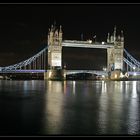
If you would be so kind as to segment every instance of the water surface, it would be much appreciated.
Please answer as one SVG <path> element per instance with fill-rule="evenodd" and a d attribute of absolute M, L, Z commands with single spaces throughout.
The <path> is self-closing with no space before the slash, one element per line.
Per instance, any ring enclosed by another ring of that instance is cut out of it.
<path fill-rule="evenodd" d="M 0 83 L 0 135 L 64 135 L 140 135 L 140 81 L 45 81 L 41 80 L 23 81 L 1 80 Z"/>

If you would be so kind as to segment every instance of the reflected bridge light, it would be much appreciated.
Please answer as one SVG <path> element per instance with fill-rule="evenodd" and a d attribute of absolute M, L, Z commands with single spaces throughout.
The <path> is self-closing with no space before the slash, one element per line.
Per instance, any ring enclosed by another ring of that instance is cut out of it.
<path fill-rule="evenodd" d="M 65 80 L 66 78 L 66 73 L 63 74 L 64 78 Z"/>
<path fill-rule="evenodd" d="M 51 77 L 52 73 L 50 70 L 49 75 L 49 79 Z"/>
<path fill-rule="evenodd" d="M 73 81 L 73 93 L 75 96 L 75 89 L 76 89 L 75 85 L 75 81 Z"/>

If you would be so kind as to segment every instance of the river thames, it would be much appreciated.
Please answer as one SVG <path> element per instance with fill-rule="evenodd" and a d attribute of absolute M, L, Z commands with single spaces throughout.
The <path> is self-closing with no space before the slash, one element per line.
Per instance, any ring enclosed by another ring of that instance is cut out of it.
<path fill-rule="evenodd" d="M 140 135 L 140 81 L 56 81 L 34 80 L 25 81 L 11 80 L 0 80 L 0 135 L 3 136 L 13 135 L 20 136 L 28 135 L 35 136 L 58 135 L 91 135 L 89 136 L 98 135 Z"/>

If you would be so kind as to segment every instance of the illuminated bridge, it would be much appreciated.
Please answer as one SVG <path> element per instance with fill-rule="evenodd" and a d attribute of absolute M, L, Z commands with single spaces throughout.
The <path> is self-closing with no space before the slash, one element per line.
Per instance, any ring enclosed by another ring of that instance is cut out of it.
<path fill-rule="evenodd" d="M 124 38 L 122 33 L 121 36 L 117 36 L 116 33 L 116 28 L 114 28 L 114 31 L 112 36 L 111 37 L 108 33 L 107 41 L 105 42 L 95 42 L 91 40 L 84 41 L 70 40 L 62 40 L 62 32 L 61 25 L 59 31 L 54 27 L 52 26 L 48 34 L 48 46 L 47 46 L 42 50 L 33 56 L 19 63 L 4 67 L 0 67 L 0 73 L 44 73 L 44 79 L 48 79 L 51 77 L 55 76 L 60 77 L 59 76 L 64 78 L 66 75 L 80 73 L 89 73 L 99 75 L 109 76 L 108 75 L 110 72 L 113 76 L 113 72 L 115 72 L 115 77 L 117 74 L 116 70 L 126 71 L 130 75 L 140 75 L 140 62 L 133 57 L 124 47 Z M 106 49 L 107 51 L 107 68 L 103 70 L 67 70 L 64 68 L 62 68 L 62 48 L 65 47 L 76 47 L 85 49 L 88 48 L 96 49 Z"/>

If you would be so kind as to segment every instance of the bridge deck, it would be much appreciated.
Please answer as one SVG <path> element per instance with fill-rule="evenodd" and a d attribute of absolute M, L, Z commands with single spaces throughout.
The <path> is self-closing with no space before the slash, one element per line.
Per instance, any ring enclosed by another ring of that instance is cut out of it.
<path fill-rule="evenodd" d="M 39 70 L 12 70 L 0 71 L 0 73 L 43 73 L 47 70 L 41 70 L 37 69 Z"/>
<path fill-rule="evenodd" d="M 93 70 L 66 70 L 66 73 L 67 75 L 72 74 L 84 73 L 88 73 L 100 75 L 105 75 L 109 74 L 105 71 Z"/>
<path fill-rule="evenodd" d="M 107 72 L 103 71 L 89 70 L 66 70 L 65 73 L 66 71 L 66 75 L 72 74 L 83 73 L 90 73 L 100 75 L 107 75 Z M 0 71 L 0 73 L 43 73 L 48 71 L 46 70 L 9 70 L 5 71 Z"/>
<path fill-rule="evenodd" d="M 85 73 L 89 73 L 99 75 L 106 75 L 107 77 L 108 73 L 107 71 L 92 70 L 65 70 L 67 76 L 68 75 L 72 74 Z M 47 72 L 47 70 L 43 70 L 40 69 L 36 70 L 14 70 L 0 71 L 0 73 L 42 73 Z M 131 75 L 140 75 L 140 71 L 136 72 L 138 71 L 133 72 L 135 71 L 128 71 L 128 74 Z"/>
<path fill-rule="evenodd" d="M 113 44 L 104 43 L 104 41 L 101 45 L 101 43 L 92 43 L 84 41 L 63 41 L 62 44 L 62 46 L 67 47 L 72 47 L 87 48 L 98 48 L 105 49 L 109 48 L 114 47 Z"/>

